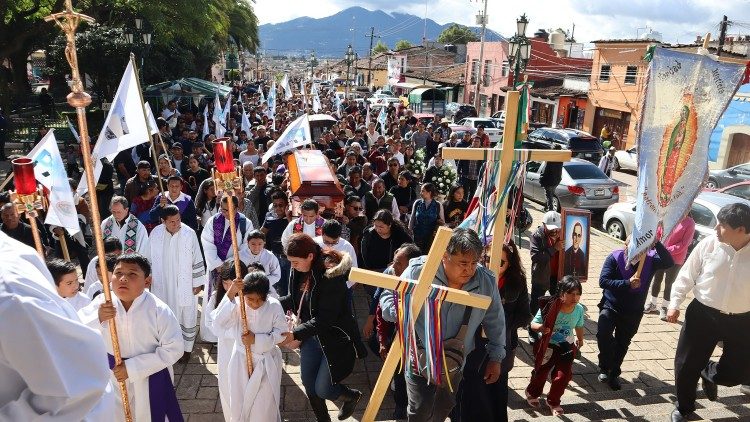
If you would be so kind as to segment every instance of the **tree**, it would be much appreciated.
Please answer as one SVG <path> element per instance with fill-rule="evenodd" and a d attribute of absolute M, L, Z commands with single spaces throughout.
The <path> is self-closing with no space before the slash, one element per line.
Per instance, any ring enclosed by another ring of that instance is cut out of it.
<path fill-rule="evenodd" d="M 437 41 L 446 44 L 465 44 L 479 40 L 476 34 L 467 27 L 460 25 L 454 23 L 444 30 L 441 33 L 438 37 Z"/>
<path fill-rule="evenodd" d="M 396 42 L 395 47 L 394 46 L 395 51 L 399 51 L 412 47 L 413 45 L 410 41 L 403 39 Z"/>
<path fill-rule="evenodd" d="M 389 51 L 389 47 L 380 40 L 379 40 L 377 44 L 373 47 L 372 52 L 374 54 L 382 53 L 385 52 Z"/>

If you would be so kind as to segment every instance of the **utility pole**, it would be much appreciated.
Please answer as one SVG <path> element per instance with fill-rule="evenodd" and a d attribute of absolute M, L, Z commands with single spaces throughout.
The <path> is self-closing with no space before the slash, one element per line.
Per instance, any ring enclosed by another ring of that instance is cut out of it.
<path fill-rule="evenodd" d="M 725 40 L 728 24 L 728 19 L 726 15 L 724 15 L 722 20 L 720 24 L 720 33 L 718 43 L 717 52 L 717 56 L 721 56 Z"/>
<path fill-rule="evenodd" d="M 368 69 L 367 84 L 369 88 L 371 81 L 372 54 L 373 46 L 373 42 L 375 37 L 380 38 L 380 36 L 375 36 L 374 33 L 374 27 L 371 27 L 371 34 L 369 35 L 365 35 L 365 36 L 370 38 L 370 43 L 369 54 Z"/>
<path fill-rule="evenodd" d="M 477 22 L 482 24 L 480 39 L 480 51 L 479 60 L 477 68 L 477 76 L 475 90 L 475 99 L 474 104 L 477 111 L 478 115 L 481 115 L 480 110 L 480 88 L 482 81 L 482 72 L 484 49 L 484 43 L 486 30 L 487 20 L 487 5 L 488 1 L 484 0 L 484 9 L 482 14 L 476 17 L 482 22 Z"/>

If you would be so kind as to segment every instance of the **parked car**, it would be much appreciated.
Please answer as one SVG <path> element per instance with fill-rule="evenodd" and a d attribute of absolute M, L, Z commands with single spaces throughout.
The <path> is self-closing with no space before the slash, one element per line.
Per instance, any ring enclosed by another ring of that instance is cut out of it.
<path fill-rule="evenodd" d="M 477 117 L 478 115 L 476 108 L 472 105 L 452 102 L 446 104 L 446 117 L 451 118 L 453 122 L 457 122 L 467 117 Z"/>
<path fill-rule="evenodd" d="M 434 121 L 435 114 L 431 113 L 415 113 L 413 116 L 421 123 L 425 125 L 425 127 Z"/>
<path fill-rule="evenodd" d="M 504 130 L 506 115 L 505 111 L 498 111 L 491 116 L 491 118 L 495 123 L 496 127 L 499 129 Z"/>
<path fill-rule="evenodd" d="M 717 189 L 731 185 L 736 183 L 750 180 L 750 162 L 738 165 L 722 170 L 714 170 L 710 171 L 708 180 L 706 184 L 706 188 L 711 189 Z"/>
<path fill-rule="evenodd" d="M 539 128 L 535 130 L 528 135 L 528 139 L 533 142 L 542 144 L 546 143 L 550 145 L 554 144 L 558 144 L 564 149 L 571 150 L 573 157 L 583 159 L 597 165 L 604 152 L 601 143 L 599 139 L 586 132 L 574 129 Z"/>
<path fill-rule="evenodd" d="M 638 170 L 637 155 L 637 146 L 624 151 L 619 150 L 615 152 L 614 158 L 613 165 L 614 170 L 627 170 L 636 171 Z"/>
<path fill-rule="evenodd" d="M 617 182 L 606 176 L 597 166 L 583 159 L 574 158 L 570 161 L 563 163 L 562 180 L 555 190 L 555 196 L 553 200 L 553 208 L 559 212 L 563 208 L 578 208 L 592 210 L 602 210 L 619 201 L 619 187 Z M 526 177 L 524 189 L 524 196 L 534 201 L 542 203 L 546 202 L 545 192 L 539 181 L 542 172 L 546 166 L 546 162 L 528 162 L 526 169 Z"/>
<path fill-rule="evenodd" d="M 401 100 L 397 97 L 391 95 L 380 93 L 376 93 L 372 96 L 366 99 L 372 105 L 379 105 L 400 104 Z"/>
<path fill-rule="evenodd" d="M 467 132 L 472 135 L 477 132 L 476 131 L 473 127 L 453 124 L 449 124 L 449 128 L 451 129 L 452 133 L 456 134 L 459 141 L 463 138 L 464 134 Z"/>
<path fill-rule="evenodd" d="M 457 122 L 458 125 L 469 126 L 478 129 L 480 126 L 484 128 L 485 133 L 489 136 L 491 146 L 498 143 L 502 143 L 502 130 L 497 128 L 494 121 L 490 119 L 486 118 L 469 117 L 461 120 Z"/>
<path fill-rule="evenodd" d="M 696 224 L 696 231 L 691 245 L 691 249 L 705 237 L 714 233 L 717 222 L 717 216 L 720 209 L 726 205 L 741 202 L 750 206 L 750 200 L 743 199 L 725 193 L 715 192 L 701 192 L 693 202 L 690 213 Z M 603 215 L 603 229 L 614 237 L 623 240 L 632 233 L 635 218 L 636 202 L 630 201 L 611 205 Z"/>
<path fill-rule="evenodd" d="M 738 183 L 716 190 L 716 192 L 724 193 L 738 197 L 746 200 L 750 200 L 750 181 L 747 181 Z"/>

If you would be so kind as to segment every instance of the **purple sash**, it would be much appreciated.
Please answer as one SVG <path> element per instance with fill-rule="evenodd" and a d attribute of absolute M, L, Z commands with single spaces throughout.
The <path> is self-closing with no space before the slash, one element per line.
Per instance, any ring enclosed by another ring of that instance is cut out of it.
<path fill-rule="evenodd" d="M 184 420 L 179 405 L 174 387 L 168 369 L 164 368 L 148 377 L 149 394 L 151 421 L 164 421 L 166 416 L 170 422 L 183 422 Z M 108 354 L 109 367 L 112 369 L 115 363 L 114 358 L 111 354 Z"/>
<path fill-rule="evenodd" d="M 648 288 L 650 283 L 646 282 L 651 279 L 653 272 L 652 268 L 655 251 L 652 250 L 648 252 L 645 260 L 643 266 L 640 279 L 642 283 L 638 289 L 630 289 L 633 291 L 641 291 Z M 623 277 L 623 279 L 628 279 L 636 273 L 637 265 L 630 265 L 629 267 L 625 259 L 624 249 L 611 252 L 617 263 L 618 269 Z"/>
<path fill-rule="evenodd" d="M 232 246 L 231 232 L 228 230 L 224 234 L 226 219 L 222 214 L 218 214 L 213 223 L 214 235 L 214 243 L 216 247 L 218 256 L 222 261 L 226 260 L 229 251 Z M 235 219 L 235 231 L 239 224 L 240 217 L 238 212 Z"/>

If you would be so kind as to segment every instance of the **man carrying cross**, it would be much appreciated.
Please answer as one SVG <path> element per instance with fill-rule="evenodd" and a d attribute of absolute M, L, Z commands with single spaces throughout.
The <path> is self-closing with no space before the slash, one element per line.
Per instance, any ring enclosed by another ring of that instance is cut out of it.
<path fill-rule="evenodd" d="M 501 362 L 505 355 L 505 327 L 504 314 L 494 275 L 487 269 L 478 265 L 483 249 L 481 241 L 475 232 L 467 229 L 456 229 L 452 235 L 432 285 L 439 285 L 487 296 L 491 298 L 491 303 L 486 310 L 448 303 L 441 308 L 441 325 L 444 339 L 456 338 L 460 330 L 467 334 L 463 339 L 463 356 L 474 350 L 474 334 L 481 325 L 489 341 L 487 346 L 490 361 L 487 366 L 484 376 L 485 382 L 489 384 L 496 382 L 501 374 Z M 426 378 L 416 373 L 406 375 L 407 392 L 409 401 L 408 412 L 408 421 L 444 421 L 456 403 L 455 392 L 450 390 L 446 382 L 440 385 L 428 384 Z M 380 298 L 383 319 L 396 323 L 396 309 L 398 305 L 394 300 L 394 295 L 386 291 Z M 418 278 L 427 260 L 427 255 L 411 260 L 401 278 L 414 280 Z M 451 376 L 451 383 L 456 391 L 461 378 L 462 364 L 456 375 Z M 420 312 L 415 324 L 416 327 L 424 327 L 424 312 Z M 416 332 L 419 342 L 424 343 L 423 330 L 417 328 Z M 466 325 L 467 330 L 461 330 L 462 325 Z"/>

